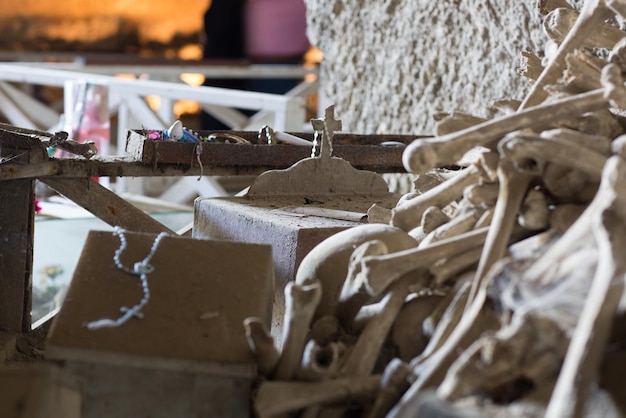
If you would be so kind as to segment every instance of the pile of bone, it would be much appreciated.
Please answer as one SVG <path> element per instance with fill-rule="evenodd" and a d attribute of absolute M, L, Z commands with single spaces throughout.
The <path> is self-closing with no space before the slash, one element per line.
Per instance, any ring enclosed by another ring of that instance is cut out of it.
<path fill-rule="evenodd" d="M 626 411 L 626 399 L 621 378 L 626 372 L 626 334 L 623 330 L 624 304 L 622 298 L 626 268 L 626 118 L 626 90 L 622 76 L 626 69 L 626 35 L 615 24 L 626 19 L 626 1 L 586 1 L 579 12 L 557 0 L 539 2 L 551 41 L 543 59 L 525 52 L 525 74 L 534 82 L 530 92 L 521 103 L 505 102 L 510 110 L 497 119 L 483 120 L 454 113 L 441 118 L 436 137 L 413 142 L 403 154 L 406 169 L 418 174 L 413 195 L 404 197 L 392 210 L 372 207 L 371 214 L 388 221 L 367 224 L 336 234 L 319 245 L 302 262 L 295 282 L 287 286 L 284 340 L 278 349 L 268 331 L 254 317 L 245 320 L 247 335 L 262 378 L 254 394 L 253 408 L 258 417 L 290 416 L 309 417 L 548 417 L 619 416 Z"/>

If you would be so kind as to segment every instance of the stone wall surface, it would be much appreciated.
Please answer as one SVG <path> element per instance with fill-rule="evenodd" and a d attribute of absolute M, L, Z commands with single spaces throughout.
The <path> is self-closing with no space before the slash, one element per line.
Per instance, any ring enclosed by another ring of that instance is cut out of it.
<path fill-rule="evenodd" d="M 492 101 L 504 99 L 521 99 L 531 86 L 528 80 L 516 73 L 522 50 L 542 52 L 546 38 L 541 29 L 541 17 L 536 9 L 536 1 L 523 0 L 306 0 L 309 26 L 309 38 L 324 54 L 320 77 L 323 84 L 323 95 L 328 104 L 335 102 L 337 114 L 342 118 L 345 130 L 362 133 L 432 134 L 434 126 L 433 113 L 458 111 L 484 117 L 493 116 Z"/>

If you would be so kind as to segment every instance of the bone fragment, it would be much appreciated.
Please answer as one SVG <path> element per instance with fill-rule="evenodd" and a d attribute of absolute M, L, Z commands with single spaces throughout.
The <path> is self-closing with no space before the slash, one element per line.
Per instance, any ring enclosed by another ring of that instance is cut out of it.
<path fill-rule="evenodd" d="M 448 334 L 447 338 L 431 338 L 431 342 L 423 354 L 411 362 L 417 378 L 390 412 L 386 418 L 408 418 L 413 416 L 419 405 L 420 400 L 419 396 L 425 389 L 438 385 L 444 377 L 448 366 L 453 362 L 459 349 L 465 347 L 478 338 L 481 333 L 496 327 L 497 321 L 492 312 L 485 308 L 486 294 L 486 288 L 492 277 L 488 277 L 481 284 L 481 286 L 469 308 L 463 312 L 464 299 L 469 297 L 469 286 L 463 286 L 463 293 L 459 292 L 457 302 L 451 310 L 460 318 L 457 324 L 453 322 L 441 323 L 437 328 L 443 328 L 442 334 Z M 453 326 L 452 330 L 448 333 L 449 327 Z M 497 274 L 494 270 L 491 274 Z"/>
<path fill-rule="evenodd" d="M 550 39 L 554 40 L 559 45 L 571 30 L 579 16 L 578 12 L 570 8 L 557 8 L 550 12 L 544 19 L 543 25 L 544 31 Z M 578 48 L 606 48 L 610 49 L 626 35 L 626 32 L 624 32 L 617 27 L 604 22 L 599 22 L 596 26 L 585 39 L 584 38 Z"/>
<path fill-rule="evenodd" d="M 305 347 L 303 355 L 301 368 L 297 374 L 299 380 L 316 381 L 327 380 L 338 377 L 340 361 L 346 350 L 346 345 L 342 342 L 332 342 L 322 345 L 313 340 L 309 340 Z"/>
<path fill-rule="evenodd" d="M 484 334 L 462 353 L 450 367 L 444 380 L 436 392 L 441 398 L 452 400 L 477 392 L 482 392 L 494 396 L 503 386 L 515 387 L 512 383 L 523 378 L 535 387 L 539 387 L 551 381 L 558 373 L 559 364 L 565 350 L 563 343 L 565 337 L 558 325 L 551 320 L 533 313 L 518 317 L 514 317 L 511 323 L 506 325 L 493 334 Z M 512 401 L 526 394 L 523 388 L 517 393 L 510 389 L 498 397 L 506 396 L 511 398 L 502 401 Z"/>
<path fill-rule="evenodd" d="M 300 284 L 289 282 L 285 289 L 286 306 L 285 311 L 285 319 L 284 323 L 286 328 L 284 340 L 274 378 L 278 380 L 291 380 L 295 375 L 301 361 L 304 347 L 306 343 L 306 339 L 315 310 L 320 300 L 322 290 L 319 281 L 309 281 L 308 283 Z"/>
<path fill-rule="evenodd" d="M 443 113 L 435 115 L 434 117 L 437 122 L 435 132 L 437 136 L 441 136 L 447 134 L 459 131 L 478 124 L 485 122 L 484 118 L 479 117 L 459 112 L 453 112 L 451 113 Z"/>
<path fill-rule="evenodd" d="M 534 53 L 529 51 L 522 51 L 520 55 L 520 65 L 517 70 L 518 74 L 522 75 L 532 81 L 535 81 L 540 75 L 543 69 L 542 62 L 540 58 Z"/>
<path fill-rule="evenodd" d="M 313 406 L 352 402 L 360 403 L 368 401 L 373 401 L 379 389 L 381 379 L 380 375 L 353 377 L 349 377 L 320 382 L 294 382 L 266 381 L 260 384 L 254 400 L 254 410 L 259 418 L 269 418 Z"/>
<path fill-rule="evenodd" d="M 278 362 L 279 354 L 274 344 L 274 340 L 269 331 L 268 331 L 260 318 L 251 317 L 244 319 L 244 325 L 246 333 L 246 338 L 255 358 L 259 374 L 266 377 L 270 377 L 273 373 Z"/>
<path fill-rule="evenodd" d="M 396 358 L 387 364 L 381 382 L 381 386 L 373 406 L 364 416 L 364 418 L 383 418 L 400 398 L 410 385 L 409 380 L 412 374 L 412 370 L 408 364 Z"/>
<path fill-rule="evenodd" d="M 548 140 L 534 135 L 514 135 L 499 144 L 501 150 L 509 155 L 516 168 L 534 174 L 539 175 L 548 161 L 582 171 L 593 179 L 600 180 L 602 168 L 608 157 L 598 153 L 586 147 L 582 147 L 572 142 L 555 139 Z"/>
<path fill-rule="evenodd" d="M 392 215 L 391 209 L 382 206 L 377 204 L 373 204 L 367 211 L 367 217 L 368 223 L 377 223 L 390 224 Z"/>
<path fill-rule="evenodd" d="M 429 340 L 429 336 L 424 334 L 423 329 L 423 322 L 431 315 L 441 302 L 444 296 L 433 294 L 429 295 L 427 294 L 414 297 L 406 302 L 399 313 L 394 323 L 390 334 L 392 343 L 396 346 L 399 359 L 408 362 L 421 353 L 425 348 Z"/>
<path fill-rule="evenodd" d="M 382 311 L 368 322 L 351 351 L 341 371 L 345 376 L 365 376 L 372 372 L 384 344 L 397 316 L 401 309 L 409 292 L 409 288 L 413 281 L 422 279 L 419 276 L 424 272 L 413 275 L 408 275 L 401 278 L 392 284 L 381 301 Z"/>
<path fill-rule="evenodd" d="M 592 230 L 599 249 L 598 266 L 588 295 L 567 352 L 563 366 L 546 412 L 547 418 L 574 417 L 583 417 L 592 382 L 595 377 L 607 343 L 615 314 L 624 290 L 624 276 L 626 272 L 626 260 L 623 255 L 626 244 L 626 163 L 619 157 L 611 157 L 604 168 L 601 189 L 596 198 L 597 204 L 591 206 L 594 211 L 587 214 L 593 224 Z"/>
<path fill-rule="evenodd" d="M 510 132 L 526 128 L 538 130 L 557 125 L 562 120 L 568 120 L 577 115 L 607 107 L 603 88 L 520 110 L 516 113 L 498 118 L 455 133 L 430 139 L 420 139 L 414 141 L 406 147 L 403 153 L 403 164 L 407 171 L 415 173 L 423 173 L 435 167 L 456 162 L 468 151 L 475 147 L 489 144 L 500 139 Z"/>
<path fill-rule="evenodd" d="M 407 231 L 412 229 L 420 224 L 423 213 L 430 207 L 435 206 L 442 208 L 461 197 L 464 189 L 468 186 L 475 183 L 480 179 L 487 181 L 494 181 L 497 161 L 497 157 L 495 153 L 486 153 L 481 155 L 477 161 L 469 167 L 463 170 L 449 180 L 431 189 L 415 198 L 405 202 L 392 210 L 392 224 Z"/>
<path fill-rule="evenodd" d="M 500 187 L 499 197 L 494 210 L 494 214 L 479 263 L 468 301 L 468 308 L 475 297 L 489 269 L 506 254 L 507 248 L 514 228 L 521 203 L 527 192 L 532 176 L 528 174 L 520 172 L 515 169 L 511 158 L 504 154 L 498 168 L 498 176 Z M 506 149 L 506 142 L 499 147 L 503 153 Z"/>
<path fill-rule="evenodd" d="M 434 286 L 437 287 L 445 284 L 458 278 L 461 273 L 471 268 L 475 268 L 481 257 L 483 251 L 483 247 L 478 247 L 463 252 L 445 260 L 443 260 L 430 267 L 430 271 L 434 278 Z"/>
<path fill-rule="evenodd" d="M 558 8 L 569 8 L 573 7 L 565 0 L 537 0 L 537 8 L 540 14 L 543 16 Z"/>
<path fill-rule="evenodd" d="M 586 0 L 581 8 L 580 13 L 573 26 L 557 49 L 556 54 L 552 56 L 540 76 L 533 85 L 529 93 L 522 103 L 521 109 L 529 108 L 537 105 L 544 101 L 547 96 L 544 86 L 554 83 L 562 73 L 564 66 L 567 54 L 580 47 L 584 41 L 596 28 L 600 24 L 606 19 L 610 17 L 614 14 L 611 10 L 606 7 L 604 0 Z"/>
<path fill-rule="evenodd" d="M 473 208 L 472 209 L 464 212 L 454 217 L 450 221 L 434 230 L 423 239 L 418 246 L 418 248 L 425 248 L 433 243 L 459 235 L 473 230 L 474 225 L 484 212 L 484 209 Z"/>
<path fill-rule="evenodd" d="M 497 200 L 499 189 L 498 183 L 478 183 L 469 186 L 464 190 L 463 195 L 464 199 L 468 201 L 474 207 L 486 209 L 494 206 Z"/>
<path fill-rule="evenodd" d="M 350 257 L 350 262 L 347 277 L 344 283 L 339 296 L 339 300 L 335 308 L 335 315 L 345 327 L 349 327 L 356 315 L 363 305 L 372 301 L 372 297 L 367 290 L 367 276 L 362 274 L 362 265 L 361 260 L 367 256 L 388 254 L 388 249 L 384 242 L 377 240 L 372 240 L 362 244 L 355 249 Z"/>
<path fill-rule="evenodd" d="M 489 226 L 491 224 L 495 210 L 494 206 L 487 209 L 486 209 L 482 216 L 479 218 L 474 226 L 475 229 L 478 229 Z"/>
<path fill-rule="evenodd" d="M 546 229 L 549 224 L 549 218 L 550 214 L 547 197 L 542 191 L 535 189 L 531 189 L 527 194 L 522 203 L 517 220 L 518 224 L 524 228 L 533 231 Z"/>
<path fill-rule="evenodd" d="M 344 331 L 341 326 L 338 319 L 332 315 L 325 315 L 314 321 L 309 333 L 309 338 L 321 345 L 326 345 L 334 341 L 339 341 L 343 339 L 345 335 Z"/>
<path fill-rule="evenodd" d="M 541 132 L 540 137 L 549 140 L 562 141 L 577 145 L 591 150 L 602 155 L 609 156 L 611 153 L 611 139 L 604 135 L 599 135 L 589 134 L 570 129 L 560 128 L 558 129 L 552 129 Z"/>
<path fill-rule="evenodd" d="M 433 231 L 437 228 L 450 221 L 450 217 L 446 214 L 437 206 L 432 206 L 424 211 L 421 222 L 422 231 L 426 234 L 428 234 Z"/>
<path fill-rule="evenodd" d="M 487 235 L 487 228 L 470 232 L 448 239 L 440 241 L 426 248 L 409 249 L 385 255 L 364 257 L 361 261 L 362 265 L 360 274 L 364 274 L 367 278 L 368 284 L 368 292 L 372 295 L 378 295 L 394 281 L 405 274 L 432 265 L 438 260 L 448 258 L 467 250 L 482 246 Z"/>

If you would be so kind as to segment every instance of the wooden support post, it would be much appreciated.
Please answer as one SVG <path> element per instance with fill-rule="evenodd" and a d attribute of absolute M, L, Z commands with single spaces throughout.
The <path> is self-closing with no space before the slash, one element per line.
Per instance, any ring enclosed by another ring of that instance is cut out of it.
<path fill-rule="evenodd" d="M 33 179 L 21 179 L 0 182 L 0 237 L 0 329 L 11 332 L 19 333 L 30 332 L 32 299 L 32 267 L 35 197 L 34 191 L 35 183 Z"/>

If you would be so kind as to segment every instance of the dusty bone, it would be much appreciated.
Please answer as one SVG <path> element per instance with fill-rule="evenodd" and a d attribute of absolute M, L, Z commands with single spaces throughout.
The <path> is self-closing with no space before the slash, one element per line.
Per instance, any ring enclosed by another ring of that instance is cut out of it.
<path fill-rule="evenodd" d="M 614 139 L 611 144 L 611 153 L 623 157 L 621 158 L 626 158 L 626 135 L 623 134 Z"/>
<path fill-rule="evenodd" d="M 517 215 L 522 201 L 526 194 L 532 178 L 531 174 L 519 172 L 514 166 L 512 159 L 506 153 L 506 139 L 499 144 L 503 156 L 498 168 L 498 176 L 500 187 L 499 196 L 494 211 L 494 215 L 485 242 L 468 301 L 468 307 L 476 296 L 487 273 L 492 266 L 505 255 L 517 219 Z"/>
<path fill-rule="evenodd" d="M 494 206 L 487 209 L 486 209 L 482 216 L 479 218 L 474 226 L 475 229 L 478 229 L 489 226 L 491 224 L 495 210 Z"/>
<path fill-rule="evenodd" d="M 377 315 L 370 319 L 360 334 L 345 363 L 341 369 L 341 373 L 348 376 L 362 376 L 369 375 L 372 371 L 380 354 L 381 349 L 410 291 L 410 285 L 417 280 L 420 280 L 422 275 L 426 275 L 428 272 L 423 271 L 414 275 L 412 274 L 407 275 L 392 283 L 381 301 L 382 311 Z"/>
<path fill-rule="evenodd" d="M 549 219 L 550 213 L 548 205 L 548 201 L 545 194 L 539 190 L 533 189 L 528 192 L 521 205 L 519 214 L 517 220 L 518 224 L 524 228 L 530 230 L 541 230 L 547 228 L 549 224 Z"/>
<path fill-rule="evenodd" d="M 566 338 L 559 326 L 549 319 L 532 313 L 521 317 L 514 317 L 513 321 L 492 334 L 485 334 L 464 351 L 449 368 L 446 377 L 437 390 L 437 395 L 448 400 L 454 400 L 477 391 L 483 391 L 489 394 L 496 392 L 500 386 L 508 384 L 520 378 L 528 379 L 538 388 L 555 377 L 558 372 L 560 361 L 565 351 L 563 342 Z"/>
<path fill-rule="evenodd" d="M 605 2 L 607 6 L 617 14 L 619 14 L 621 17 L 626 19 L 626 1 L 622 0 L 606 0 Z"/>
<path fill-rule="evenodd" d="M 294 376 L 301 362 L 304 347 L 306 343 L 306 337 L 317 306 L 320 300 L 322 290 L 319 281 L 309 281 L 308 283 L 298 284 L 289 281 L 285 289 L 285 334 L 280 356 L 275 373 L 274 378 L 278 380 L 291 380 Z"/>
<path fill-rule="evenodd" d="M 487 181 L 494 181 L 495 177 L 495 170 L 497 162 L 495 153 L 486 153 L 481 155 L 477 161 L 469 167 L 464 169 L 449 180 L 406 202 L 398 206 L 392 210 L 392 224 L 405 230 L 411 230 L 420 224 L 423 213 L 430 207 L 435 206 L 442 208 L 461 197 L 464 189 L 468 186 L 475 183 L 480 179 Z"/>
<path fill-rule="evenodd" d="M 454 217 L 447 223 L 437 228 L 426 236 L 419 244 L 417 248 L 425 248 L 433 243 L 459 235 L 473 230 L 474 225 L 484 212 L 484 209 L 473 208 L 472 209 L 464 212 Z"/>
<path fill-rule="evenodd" d="M 544 101 L 548 95 L 543 86 L 554 83 L 560 76 L 564 67 L 566 55 L 579 47 L 580 47 L 586 38 L 597 28 L 595 27 L 614 14 L 611 10 L 606 7 L 604 0 L 586 0 L 581 8 L 580 13 L 573 26 L 557 49 L 556 53 L 552 56 L 540 76 L 533 85 L 530 91 L 522 103 L 521 109 L 524 109 L 535 106 Z"/>
<path fill-rule="evenodd" d="M 409 365 L 396 358 L 387 364 L 381 382 L 381 386 L 373 406 L 364 416 L 364 418 L 383 418 L 400 398 L 410 385 L 409 380 L 412 374 L 412 370 Z"/>
<path fill-rule="evenodd" d="M 301 369 L 297 372 L 298 380 L 317 381 L 330 379 L 338 376 L 340 361 L 347 348 L 343 342 L 331 342 L 322 346 L 314 340 L 309 340 L 305 347 L 303 355 Z"/>
<path fill-rule="evenodd" d="M 609 63 L 602 68 L 601 77 L 601 81 L 604 87 L 605 95 L 605 99 L 610 102 L 611 105 L 619 109 L 626 109 L 626 89 L 624 86 L 624 81 L 622 75 L 622 68 L 618 65 L 614 63 Z"/>
<path fill-rule="evenodd" d="M 474 147 L 486 145 L 500 139 L 510 132 L 527 128 L 538 130 L 554 126 L 564 120 L 568 120 L 577 115 L 607 107 L 603 89 L 597 89 L 588 92 L 528 108 L 513 114 L 503 116 L 455 133 L 430 139 L 420 139 L 414 141 L 406 147 L 403 153 L 403 165 L 407 171 L 415 173 L 423 173 L 435 167 L 456 162 L 468 151 Z"/>
<path fill-rule="evenodd" d="M 549 281 L 552 276 L 548 273 L 554 270 L 560 263 L 565 258 L 578 246 L 582 245 L 586 238 L 592 231 L 592 221 L 596 213 L 606 206 L 606 200 L 611 201 L 613 194 L 610 184 L 611 180 L 607 171 L 603 170 L 602 177 L 602 181 L 594 199 L 576 219 L 572 225 L 567 229 L 555 243 L 551 246 L 529 267 L 525 270 L 524 277 L 527 280 L 544 282 Z M 613 156 L 608 159 L 606 164 L 615 165 L 615 160 L 621 157 Z"/>
<path fill-rule="evenodd" d="M 475 207 L 486 209 L 495 205 L 497 200 L 499 189 L 499 185 L 496 183 L 479 183 L 468 186 L 464 191 L 462 197 Z"/>
<path fill-rule="evenodd" d="M 548 140 L 552 140 L 569 142 L 576 145 L 587 148 L 605 156 L 609 156 L 611 153 L 611 139 L 603 135 L 596 135 L 584 133 L 576 130 L 561 128 L 544 131 L 540 133 L 540 137 Z"/>
<path fill-rule="evenodd" d="M 264 381 L 259 387 L 253 402 L 254 410 L 259 418 L 267 418 L 318 405 L 323 405 L 350 402 L 362 402 L 373 400 L 378 392 L 381 380 L 380 374 L 370 376 L 362 376 L 355 378 L 341 378 L 320 382 L 294 382 Z"/>
<path fill-rule="evenodd" d="M 414 297 L 406 302 L 399 313 L 393 325 L 390 336 L 391 342 L 396 346 L 399 358 L 404 361 L 410 361 L 424 350 L 430 337 L 423 333 L 423 323 L 433 312 L 445 297 L 441 295 L 429 294 L 431 295 L 421 295 Z"/>
<path fill-rule="evenodd" d="M 539 12 L 543 17 L 555 9 L 560 8 L 570 8 L 571 10 L 571 5 L 565 0 L 537 0 L 537 8 Z"/>
<path fill-rule="evenodd" d="M 550 12 L 545 18 L 543 24 L 544 31 L 549 38 L 560 44 L 570 31 L 579 16 L 578 12 L 569 8 L 557 8 Z M 581 43 L 579 47 L 594 48 L 606 48 L 610 49 L 626 35 L 626 32 L 621 31 L 618 27 L 603 22 L 599 22 L 590 34 Z"/>
<path fill-rule="evenodd" d="M 419 396 L 425 389 L 436 385 L 443 380 L 445 371 L 457 355 L 459 348 L 467 347 L 483 332 L 495 328 L 499 321 L 485 305 L 487 298 L 486 288 L 491 281 L 493 276 L 499 273 L 498 269 L 492 269 L 489 276 L 483 280 L 475 298 L 469 304 L 469 308 L 464 310 L 465 302 L 469 296 L 471 284 L 464 282 L 455 296 L 456 302 L 449 307 L 450 317 L 459 320 L 441 321 L 436 331 L 423 354 L 418 357 L 411 362 L 417 378 L 390 412 L 386 418 L 407 418 L 413 416 L 419 401 Z M 505 263 L 500 263 L 501 268 L 505 267 Z"/>
<path fill-rule="evenodd" d="M 446 214 L 440 208 L 436 206 L 432 206 L 424 211 L 422 216 L 421 223 L 422 231 L 427 234 L 433 231 L 440 226 L 450 221 L 450 217 Z"/>
<path fill-rule="evenodd" d="M 593 211 L 587 214 L 594 225 L 591 228 L 598 245 L 598 266 L 590 289 L 567 352 L 563 366 L 546 412 L 546 418 L 575 417 L 583 416 L 590 388 L 604 354 L 605 346 L 608 341 L 613 320 L 624 290 L 624 276 L 626 272 L 626 260 L 624 256 L 626 241 L 626 163 L 619 157 L 611 157 L 604 168 L 602 184 L 597 199 L 597 205 L 593 205 Z"/>
<path fill-rule="evenodd" d="M 315 320 L 310 330 L 308 338 L 315 341 L 321 345 L 326 345 L 332 342 L 341 340 L 345 337 L 345 333 L 340 324 L 338 318 L 332 315 L 326 315 Z"/>
<path fill-rule="evenodd" d="M 388 249 L 384 242 L 377 240 L 373 240 L 364 243 L 357 247 L 350 256 L 350 259 L 347 276 L 340 293 L 338 302 L 335 308 L 335 315 L 344 326 L 349 326 L 361 307 L 367 303 L 372 301 L 372 297 L 367 290 L 367 277 L 361 274 L 362 269 L 362 265 L 361 261 L 363 257 L 375 255 L 382 255 L 388 253 Z"/>
<path fill-rule="evenodd" d="M 463 113 L 457 112 L 450 113 L 443 113 L 434 115 L 435 120 L 437 121 L 435 134 L 439 136 L 459 131 L 486 121 L 486 119 Z"/>
<path fill-rule="evenodd" d="M 274 344 L 274 340 L 269 331 L 268 331 L 260 318 L 251 317 L 244 319 L 244 325 L 246 333 L 246 338 L 255 358 L 259 374 L 263 376 L 268 377 L 272 375 L 279 360 L 279 354 Z"/>
<path fill-rule="evenodd" d="M 451 258 L 441 261 L 430 267 L 430 271 L 434 278 L 434 286 L 441 286 L 448 282 L 457 278 L 459 274 L 471 268 L 476 266 L 479 261 L 483 251 L 483 247 L 477 247 L 458 254 Z"/>
<path fill-rule="evenodd" d="M 542 62 L 540 58 L 535 54 L 529 51 L 522 51 L 520 55 L 520 64 L 517 70 L 518 74 L 522 75 L 532 81 L 535 81 L 540 75 L 543 69 Z"/>
<path fill-rule="evenodd" d="M 378 295 L 394 281 L 405 274 L 419 269 L 428 267 L 441 259 L 449 258 L 463 251 L 482 246 L 487 235 L 487 228 L 479 229 L 452 238 L 440 241 L 426 248 L 414 248 L 385 255 L 364 257 L 361 261 L 362 265 L 360 274 L 364 274 L 367 278 L 368 286 L 368 292 L 372 295 Z"/>
<path fill-rule="evenodd" d="M 517 134 L 502 141 L 499 145 L 501 150 L 507 153 L 518 170 L 539 174 L 548 162 L 566 166 L 584 172 L 593 179 L 600 179 L 602 168 L 608 157 L 598 153 L 586 147 L 582 147 L 572 142 L 555 139 L 547 140 L 538 136 Z"/>

